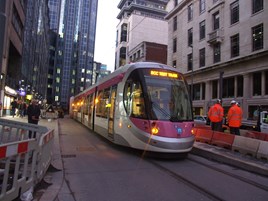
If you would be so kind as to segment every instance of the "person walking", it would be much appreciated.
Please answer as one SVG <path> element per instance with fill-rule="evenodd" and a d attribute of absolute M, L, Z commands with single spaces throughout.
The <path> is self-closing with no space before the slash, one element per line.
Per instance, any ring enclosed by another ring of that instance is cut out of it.
<path fill-rule="evenodd" d="M 230 106 L 227 116 L 228 123 L 230 128 L 230 132 L 231 134 L 240 135 L 240 130 L 239 130 L 241 125 L 242 119 L 242 111 L 241 106 L 240 108 L 235 100 L 232 100 L 230 104 L 231 104 L 231 108 Z"/>
<path fill-rule="evenodd" d="M 212 106 L 210 108 L 208 113 L 208 117 L 211 123 L 211 129 L 214 131 L 218 131 L 222 132 L 222 122 L 224 114 L 224 111 L 222 106 L 221 105 L 221 100 L 219 99 L 217 99 L 216 103 Z"/>
<path fill-rule="evenodd" d="M 41 111 L 39 105 L 38 105 L 36 100 L 32 100 L 32 101 L 28 108 L 27 107 L 28 123 L 35 124 L 37 125 L 39 120 L 39 115 L 40 117 Z M 34 133 L 33 137 L 32 135 L 32 131 L 29 131 L 29 138 L 35 138 L 36 133 Z"/>
<path fill-rule="evenodd" d="M 16 110 L 18 106 L 18 104 L 16 100 L 14 99 L 11 103 L 11 112 L 13 117 L 13 119 L 16 114 Z"/>

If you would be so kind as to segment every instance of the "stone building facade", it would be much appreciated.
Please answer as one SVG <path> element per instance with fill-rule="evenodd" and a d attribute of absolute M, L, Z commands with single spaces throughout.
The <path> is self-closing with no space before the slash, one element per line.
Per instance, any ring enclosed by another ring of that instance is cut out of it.
<path fill-rule="evenodd" d="M 168 4 L 169 12 L 166 18 L 169 25 L 168 32 L 168 64 L 180 69 L 186 76 L 192 94 L 194 114 L 206 115 L 210 106 L 214 103 L 216 99 L 222 99 L 226 114 L 230 106 L 230 102 L 234 99 L 239 102 L 243 110 L 243 121 L 256 120 L 256 110 L 260 105 L 263 110 L 268 110 L 268 20 L 268 4 L 263 0 L 173 0 Z"/>

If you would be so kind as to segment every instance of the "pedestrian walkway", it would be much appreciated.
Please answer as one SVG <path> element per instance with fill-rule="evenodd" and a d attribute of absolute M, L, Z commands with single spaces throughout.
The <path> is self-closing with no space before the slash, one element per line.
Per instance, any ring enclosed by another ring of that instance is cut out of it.
<path fill-rule="evenodd" d="M 78 137 L 77 139 L 74 135 L 69 134 L 71 133 L 75 133 L 78 129 L 79 124 L 65 115 L 65 118 L 61 119 L 40 119 L 39 125 L 45 126 L 49 128 L 54 130 L 55 137 L 54 138 L 54 153 L 52 161 L 52 165 L 45 177 L 45 182 L 40 184 L 35 194 L 35 200 L 41 201 L 56 200 L 62 200 L 73 201 L 72 193 L 68 191 L 68 185 L 65 183 L 61 149 L 60 148 L 60 142 L 63 146 L 65 142 L 64 140 L 60 141 L 60 136 L 63 136 L 69 133 L 68 137 L 68 141 L 72 141 L 77 144 Z M 227 164 L 252 172 L 259 174 L 268 176 L 268 165 L 267 161 L 262 161 L 255 158 L 236 153 L 230 150 L 210 145 L 205 143 L 195 142 L 194 146 L 191 153 L 213 160 L 215 160 Z M 1 117 L 17 121 L 27 122 L 27 118 L 11 117 Z M 72 149 L 72 147 L 64 146 L 64 153 L 69 153 L 68 149 Z M 91 148 L 81 145 L 80 148 L 83 151 L 82 149 Z M 81 139 L 79 139 L 79 143 L 81 143 Z M 58 127 L 60 123 L 61 127 Z"/>

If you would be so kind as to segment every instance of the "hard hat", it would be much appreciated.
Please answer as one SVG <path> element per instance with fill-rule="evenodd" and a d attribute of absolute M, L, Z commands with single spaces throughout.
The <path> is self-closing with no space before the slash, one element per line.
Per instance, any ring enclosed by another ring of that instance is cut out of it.
<path fill-rule="evenodd" d="M 217 98 L 216 103 L 220 103 L 221 105 L 221 101 L 222 100 L 218 99 Z"/>
<path fill-rule="evenodd" d="M 229 103 L 232 104 L 236 104 L 236 102 L 237 101 L 233 100 Z"/>

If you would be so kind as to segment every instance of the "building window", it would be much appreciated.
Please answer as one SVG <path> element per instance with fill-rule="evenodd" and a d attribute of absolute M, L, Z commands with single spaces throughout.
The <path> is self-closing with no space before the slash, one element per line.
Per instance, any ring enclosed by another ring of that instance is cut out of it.
<path fill-rule="evenodd" d="M 230 40 L 231 44 L 231 58 L 238 56 L 239 56 L 239 34 L 235 34 L 237 35 L 231 36 Z"/>
<path fill-rule="evenodd" d="M 207 0 L 199 0 L 199 10 L 200 14 L 204 12 L 205 11 L 206 1 Z"/>
<path fill-rule="evenodd" d="M 237 90 L 236 88 L 237 93 L 237 97 L 243 97 L 243 76 L 237 76 Z"/>
<path fill-rule="evenodd" d="M 205 38 L 206 30 L 205 24 L 205 20 L 199 23 L 199 28 L 200 40 L 204 39 Z"/>
<path fill-rule="evenodd" d="M 122 66 L 126 64 L 126 47 L 122 47 L 121 46 L 120 51 L 119 55 L 120 53 L 120 58 L 119 65 Z"/>
<path fill-rule="evenodd" d="M 268 71 L 265 71 L 265 95 L 268 95 Z"/>
<path fill-rule="evenodd" d="M 126 42 L 127 40 L 127 23 L 126 25 L 125 23 L 121 25 L 121 37 L 120 42 Z"/>
<path fill-rule="evenodd" d="M 141 56 L 141 52 L 142 51 L 138 50 L 137 54 L 138 60 Z"/>
<path fill-rule="evenodd" d="M 231 25 L 239 21 L 239 1 L 236 1 L 230 5 L 230 11 L 231 17 L 230 15 L 231 19 Z"/>
<path fill-rule="evenodd" d="M 13 8 L 12 23 L 15 30 L 20 38 L 21 40 L 23 37 L 23 22 L 22 24 L 21 19 L 17 10 L 14 6 Z"/>
<path fill-rule="evenodd" d="M 201 92 L 200 88 L 200 84 L 194 84 L 193 87 L 193 100 L 200 100 L 200 96 Z"/>
<path fill-rule="evenodd" d="M 194 20 L 193 19 L 193 4 L 190 4 L 188 7 L 188 21 Z"/>
<path fill-rule="evenodd" d="M 204 100 L 205 100 L 206 88 L 205 89 L 206 85 L 205 83 L 202 83 L 202 95 L 201 99 Z"/>
<path fill-rule="evenodd" d="M 174 6 L 176 7 L 178 4 L 178 0 L 174 0 Z"/>
<path fill-rule="evenodd" d="M 217 12 L 213 14 L 213 30 L 215 30 L 219 29 L 220 25 L 220 19 L 219 12 Z"/>
<path fill-rule="evenodd" d="M 176 31 L 177 29 L 177 17 L 176 15 L 173 19 L 173 31 Z"/>
<path fill-rule="evenodd" d="M 205 48 L 203 48 L 199 50 L 199 67 L 204 67 L 205 65 Z"/>
<path fill-rule="evenodd" d="M 192 28 L 188 30 L 188 46 L 191 47 L 193 43 L 193 28 Z"/>
<path fill-rule="evenodd" d="M 215 45 L 214 43 L 213 50 L 213 57 L 214 63 L 220 62 L 221 58 L 220 43 L 216 43 Z"/>
<path fill-rule="evenodd" d="M 229 98 L 234 97 L 234 77 L 230 78 L 223 79 L 222 94 L 223 92 L 222 97 L 225 98 Z"/>
<path fill-rule="evenodd" d="M 177 64 L 176 60 L 174 60 L 172 64 L 175 69 L 177 65 Z"/>
<path fill-rule="evenodd" d="M 261 94 L 261 89 L 262 91 L 261 86 L 262 78 L 261 80 L 262 75 L 261 77 L 261 72 L 256 72 L 258 73 L 253 73 L 253 96 L 260 96 Z"/>
<path fill-rule="evenodd" d="M 263 10 L 263 0 L 252 0 L 252 14 L 254 14 L 262 10 Z"/>
<path fill-rule="evenodd" d="M 177 38 L 174 38 L 173 41 L 173 53 L 177 52 Z"/>
<path fill-rule="evenodd" d="M 188 71 L 192 71 L 193 69 L 193 61 L 192 57 L 193 57 L 192 53 L 191 53 L 187 55 L 187 59 L 188 63 L 187 61 L 188 65 Z"/>
<path fill-rule="evenodd" d="M 216 80 L 212 81 L 212 99 L 216 99 L 217 98 L 218 90 L 218 82 L 219 81 Z"/>
<path fill-rule="evenodd" d="M 263 24 L 259 24 L 261 25 L 258 25 L 252 28 L 252 37 L 253 51 L 259 50 L 263 48 Z"/>

